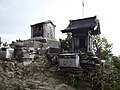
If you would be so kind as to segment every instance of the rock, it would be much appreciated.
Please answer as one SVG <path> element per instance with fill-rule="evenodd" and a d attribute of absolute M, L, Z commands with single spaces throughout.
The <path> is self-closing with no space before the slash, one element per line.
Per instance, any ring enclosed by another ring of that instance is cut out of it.
<path fill-rule="evenodd" d="M 14 62 L 8 61 L 4 61 L 0 60 L 0 90 L 25 90 L 23 89 L 28 90 L 74 90 L 76 89 L 72 88 L 69 86 L 65 84 L 62 84 L 61 80 L 58 79 L 54 77 L 53 73 L 49 71 L 51 70 L 50 69 L 49 65 L 50 66 L 47 59 L 46 59 L 44 55 L 42 55 L 44 56 L 39 58 L 27 65 L 24 65 L 23 62 L 19 63 L 21 62 L 13 61 Z"/>
<path fill-rule="evenodd" d="M 0 78 L 0 82 L 2 82 L 3 78 L 1 76 Z"/>
<path fill-rule="evenodd" d="M 14 72 L 10 72 L 12 71 L 8 72 L 7 73 L 8 78 L 14 78 Z"/>
<path fill-rule="evenodd" d="M 38 83 L 35 83 L 31 81 L 25 83 L 27 83 L 26 86 L 27 84 L 27 88 L 33 89 L 37 89 L 38 87 Z"/>
<path fill-rule="evenodd" d="M 55 89 L 56 90 L 76 90 L 72 88 L 71 87 L 66 85 L 67 84 L 62 84 L 58 85 Z"/>

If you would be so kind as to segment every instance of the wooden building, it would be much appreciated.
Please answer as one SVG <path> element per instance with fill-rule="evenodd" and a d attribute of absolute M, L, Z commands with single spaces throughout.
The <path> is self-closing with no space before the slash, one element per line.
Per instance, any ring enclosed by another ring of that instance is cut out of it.
<path fill-rule="evenodd" d="M 72 33 L 72 51 L 76 51 L 87 52 L 91 52 L 92 50 L 92 37 L 93 35 L 97 35 L 101 34 L 100 30 L 100 26 L 99 21 L 96 16 L 92 17 L 86 18 L 74 20 L 70 20 L 70 22 L 67 28 L 63 30 L 61 30 L 63 34 L 64 33 Z"/>

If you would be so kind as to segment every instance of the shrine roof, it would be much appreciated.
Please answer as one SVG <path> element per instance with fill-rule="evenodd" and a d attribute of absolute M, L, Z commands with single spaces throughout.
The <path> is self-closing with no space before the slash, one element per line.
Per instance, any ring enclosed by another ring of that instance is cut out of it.
<path fill-rule="evenodd" d="M 70 20 L 70 22 L 67 28 L 63 30 L 61 30 L 62 33 L 66 33 L 71 32 L 80 31 L 80 32 L 84 30 L 89 30 L 87 31 L 91 30 L 93 35 L 101 34 L 100 33 L 100 26 L 99 21 L 96 17 L 95 15 L 94 17 L 90 17 L 81 19 L 74 20 Z"/>
<path fill-rule="evenodd" d="M 50 23 L 55 27 L 57 26 L 53 24 L 51 20 L 47 20 L 47 21 L 42 22 L 31 25 L 29 26 L 33 27 L 36 26 L 40 26 L 44 24 Z"/>

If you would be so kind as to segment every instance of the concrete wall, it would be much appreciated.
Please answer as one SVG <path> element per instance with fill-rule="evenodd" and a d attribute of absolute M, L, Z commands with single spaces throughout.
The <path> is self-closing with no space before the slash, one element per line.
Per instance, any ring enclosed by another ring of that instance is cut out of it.
<path fill-rule="evenodd" d="M 31 38 L 36 37 L 41 37 L 46 38 L 55 39 L 55 25 L 52 25 L 54 24 L 50 21 L 46 21 L 46 22 L 39 23 L 37 24 L 31 25 Z"/>
<path fill-rule="evenodd" d="M 43 30 L 44 28 L 43 33 L 44 34 L 43 37 L 44 37 L 52 39 L 55 39 L 55 28 L 51 23 L 47 23 L 43 25 Z"/>

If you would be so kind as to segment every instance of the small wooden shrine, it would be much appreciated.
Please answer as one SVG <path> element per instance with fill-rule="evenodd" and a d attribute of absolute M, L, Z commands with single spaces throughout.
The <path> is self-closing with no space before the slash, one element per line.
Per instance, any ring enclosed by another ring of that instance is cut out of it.
<path fill-rule="evenodd" d="M 70 22 L 67 28 L 63 30 L 60 31 L 63 33 L 72 33 L 72 51 L 76 51 L 87 52 L 91 52 L 92 50 L 92 37 L 93 35 L 97 35 L 101 34 L 100 30 L 100 26 L 99 21 L 96 16 L 92 17 L 86 18 L 74 20 L 70 20 Z"/>

